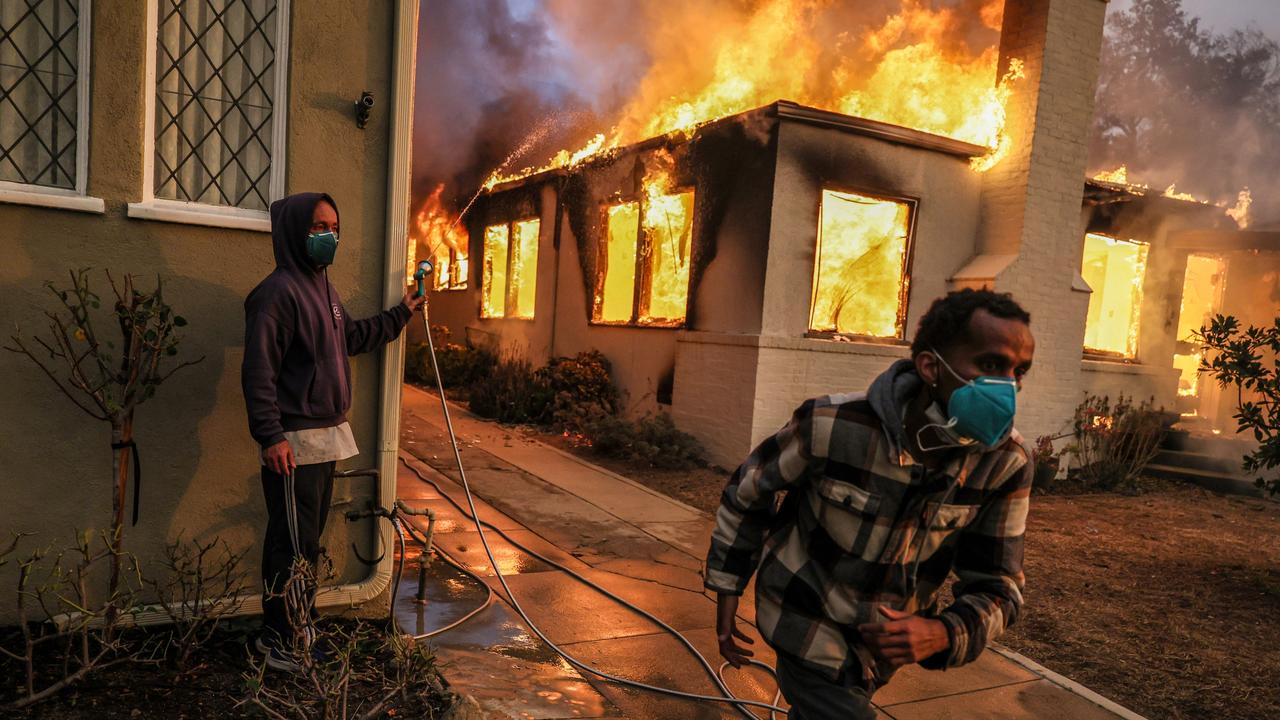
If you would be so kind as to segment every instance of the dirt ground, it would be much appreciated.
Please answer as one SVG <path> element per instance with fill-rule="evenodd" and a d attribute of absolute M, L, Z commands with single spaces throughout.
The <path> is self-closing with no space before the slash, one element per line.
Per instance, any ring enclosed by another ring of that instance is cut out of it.
<path fill-rule="evenodd" d="M 1192 486 L 1154 482 L 1144 494 L 1038 495 L 1033 498 L 1027 529 L 1025 613 L 1000 642 L 1153 720 L 1257 720 L 1280 717 L 1280 503 L 1214 494 Z M 728 474 L 712 468 L 680 473 L 637 468 L 575 448 L 590 460 L 705 511 L 714 512 Z M 567 440 L 542 436 L 544 441 L 568 448 Z"/>

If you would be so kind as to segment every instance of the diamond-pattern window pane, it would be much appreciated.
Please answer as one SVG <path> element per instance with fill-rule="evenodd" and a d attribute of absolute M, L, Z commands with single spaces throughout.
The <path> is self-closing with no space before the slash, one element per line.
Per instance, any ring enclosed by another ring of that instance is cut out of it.
<path fill-rule="evenodd" d="M 0 180 L 70 189 L 76 188 L 77 154 L 77 120 L 78 22 L 79 0 L 0 0 L 0 119 Z"/>
<path fill-rule="evenodd" d="M 276 0 L 159 0 L 157 17 L 154 194 L 160 198 L 264 210 L 270 202 L 273 102 L 276 78 L 274 40 L 279 15 Z"/>

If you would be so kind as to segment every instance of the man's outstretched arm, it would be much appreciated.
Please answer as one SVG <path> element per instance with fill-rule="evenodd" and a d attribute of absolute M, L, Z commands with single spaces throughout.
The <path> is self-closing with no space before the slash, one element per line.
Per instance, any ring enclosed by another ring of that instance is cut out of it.
<path fill-rule="evenodd" d="M 415 291 L 409 290 L 405 295 L 400 304 L 368 318 L 354 320 L 343 310 L 343 321 L 348 355 L 356 355 L 373 351 L 394 340 L 401 332 L 414 312 L 425 302 L 425 298 L 416 296 Z"/>

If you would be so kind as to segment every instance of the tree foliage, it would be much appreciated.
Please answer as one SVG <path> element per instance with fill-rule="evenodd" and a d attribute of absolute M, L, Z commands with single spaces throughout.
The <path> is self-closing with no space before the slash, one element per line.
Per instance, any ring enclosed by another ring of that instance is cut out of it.
<path fill-rule="evenodd" d="M 1127 164 L 1131 176 L 1152 184 L 1178 183 L 1179 189 L 1215 200 L 1232 199 L 1242 186 L 1251 186 L 1257 196 L 1276 186 L 1272 159 L 1280 152 L 1280 45 L 1255 28 L 1216 33 L 1206 29 L 1182 7 L 1182 0 L 1134 0 L 1130 9 L 1109 14 L 1100 63 L 1091 146 L 1091 166 L 1101 170 Z"/>

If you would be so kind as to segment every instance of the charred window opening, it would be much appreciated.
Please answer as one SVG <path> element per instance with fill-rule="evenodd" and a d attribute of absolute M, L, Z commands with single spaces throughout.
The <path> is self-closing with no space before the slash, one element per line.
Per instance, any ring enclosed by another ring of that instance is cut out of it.
<path fill-rule="evenodd" d="M 1130 240 L 1121 240 L 1093 233 L 1086 235 L 1081 273 L 1093 291 L 1089 303 L 1084 344 L 1086 351 L 1128 358 L 1136 357 L 1143 284 L 1148 248 L 1148 244 Z"/>
<path fill-rule="evenodd" d="M 900 340 L 904 332 L 908 277 L 909 242 L 913 203 L 825 189 L 821 200 L 810 323 L 811 331 Z"/>
<path fill-rule="evenodd" d="M 447 245 L 441 244 L 435 248 L 432 259 L 435 268 L 433 273 L 435 290 L 465 290 L 468 286 L 468 254 L 465 249 L 459 250 Z"/>
<path fill-rule="evenodd" d="M 533 319 L 536 293 L 538 242 L 540 220 L 534 219 L 488 226 L 484 232 L 481 314 L 482 318 L 508 318 Z"/>
<path fill-rule="evenodd" d="M 1202 327 L 1210 322 L 1213 316 L 1221 310 L 1226 269 L 1226 261 L 1219 256 L 1192 254 L 1188 257 L 1177 329 L 1178 350 L 1175 354 L 1173 364 L 1180 372 L 1178 391 L 1179 397 L 1198 397 L 1201 391 L 1199 370 L 1202 354 L 1195 343 L 1194 334 Z"/>
<path fill-rule="evenodd" d="M 634 324 L 672 327 L 684 324 L 687 312 L 694 192 L 686 191 L 669 194 L 655 194 L 636 201 L 617 203 L 606 208 L 604 220 L 605 232 L 599 254 L 593 321 L 604 324 Z"/>

